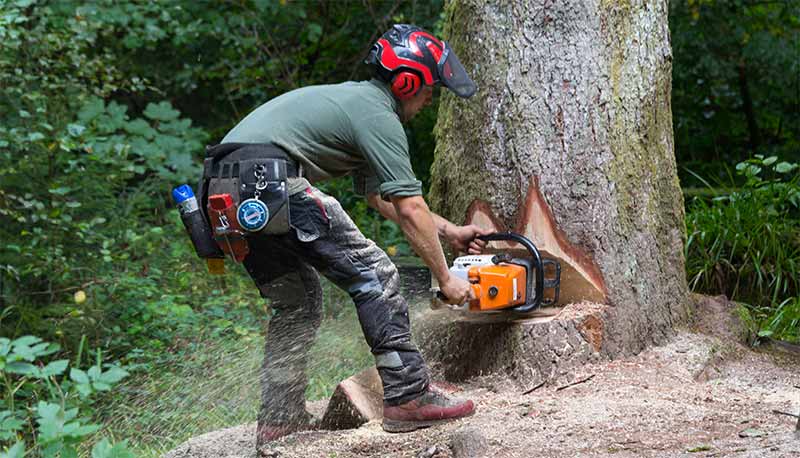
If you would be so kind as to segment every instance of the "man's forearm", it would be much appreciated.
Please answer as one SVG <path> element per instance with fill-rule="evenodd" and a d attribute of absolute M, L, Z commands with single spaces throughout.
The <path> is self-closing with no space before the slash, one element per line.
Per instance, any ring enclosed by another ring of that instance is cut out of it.
<path fill-rule="evenodd" d="M 383 216 L 399 225 L 400 225 L 400 219 L 394 206 L 392 203 L 384 201 L 378 198 L 371 202 L 372 206 Z M 444 218 L 433 212 L 429 211 L 438 234 L 441 238 L 449 239 L 448 235 L 454 224 Z"/>
<path fill-rule="evenodd" d="M 439 239 L 439 228 L 435 221 L 436 217 L 429 210 L 423 199 L 419 196 L 412 205 L 407 202 L 392 207 L 393 212 L 387 212 L 384 216 L 391 220 L 393 215 L 414 250 L 423 260 L 437 280 L 441 283 L 445 282 L 449 277 L 449 273 Z M 401 210 L 397 211 L 399 206 Z"/>

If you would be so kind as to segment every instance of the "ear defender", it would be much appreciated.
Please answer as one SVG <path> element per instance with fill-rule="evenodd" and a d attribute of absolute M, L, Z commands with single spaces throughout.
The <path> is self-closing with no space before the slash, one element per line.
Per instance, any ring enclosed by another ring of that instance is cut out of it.
<path fill-rule="evenodd" d="M 406 71 L 399 72 L 392 78 L 391 87 L 392 92 L 395 97 L 400 100 L 408 100 L 418 93 L 422 86 L 422 83 L 420 77 L 414 73 Z"/>

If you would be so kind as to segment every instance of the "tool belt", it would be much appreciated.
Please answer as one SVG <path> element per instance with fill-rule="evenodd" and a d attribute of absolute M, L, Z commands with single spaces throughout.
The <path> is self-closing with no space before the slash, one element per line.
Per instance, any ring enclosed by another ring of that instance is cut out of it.
<path fill-rule="evenodd" d="M 207 148 L 202 178 L 198 188 L 199 205 L 209 222 L 215 238 L 221 249 L 239 262 L 247 255 L 246 237 L 264 234 L 277 235 L 289 232 L 288 178 L 301 176 L 301 167 L 287 155 L 283 149 L 273 144 L 225 143 Z"/>

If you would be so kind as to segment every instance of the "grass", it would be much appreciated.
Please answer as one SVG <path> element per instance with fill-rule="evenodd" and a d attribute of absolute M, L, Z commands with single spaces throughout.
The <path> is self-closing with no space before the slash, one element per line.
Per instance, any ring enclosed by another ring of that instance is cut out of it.
<path fill-rule="evenodd" d="M 733 300 L 747 304 L 748 311 L 759 335 L 792 341 L 798 341 L 797 329 L 800 295 L 800 173 L 797 165 L 779 161 L 774 157 L 757 156 L 737 165 L 739 180 L 745 183 L 737 187 L 732 176 L 730 185 L 719 184 L 712 199 L 696 197 L 689 203 L 686 220 L 688 239 L 685 247 L 687 274 L 690 287 L 695 291 L 726 295 Z"/>
<path fill-rule="evenodd" d="M 263 336 L 257 334 L 237 335 L 232 333 L 218 338 L 205 337 L 187 346 L 183 355 L 167 367 L 152 366 L 148 370 L 135 373 L 115 391 L 114 398 L 103 405 L 105 429 L 102 433 L 111 435 L 118 440 L 127 438 L 137 457 L 156 458 L 188 439 L 207 432 L 255 421 L 260 403 L 260 390 L 258 372 L 263 356 Z M 316 342 L 310 351 L 308 398 L 313 400 L 328 398 L 339 381 L 372 364 L 372 357 L 362 335 L 352 303 L 347 295 L 325 282 L 324 317 Z"/>

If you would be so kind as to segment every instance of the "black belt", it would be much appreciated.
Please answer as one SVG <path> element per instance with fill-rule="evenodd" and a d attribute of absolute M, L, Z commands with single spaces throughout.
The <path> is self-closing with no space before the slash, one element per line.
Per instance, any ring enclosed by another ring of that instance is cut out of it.
<path fill-rule="evenodd" d="M 239 178 L 239 162 L 243 160 L 267 158 L 276 158 L 286 160 L 287 177 L 291 178 L 301 176 L 302 169 L 297 162 L 288 155 L 284 149 L 272 144 L 246 143 L 225 143 L 206 148 L 206 158 L 204 170 L 205 178 Z"/>

